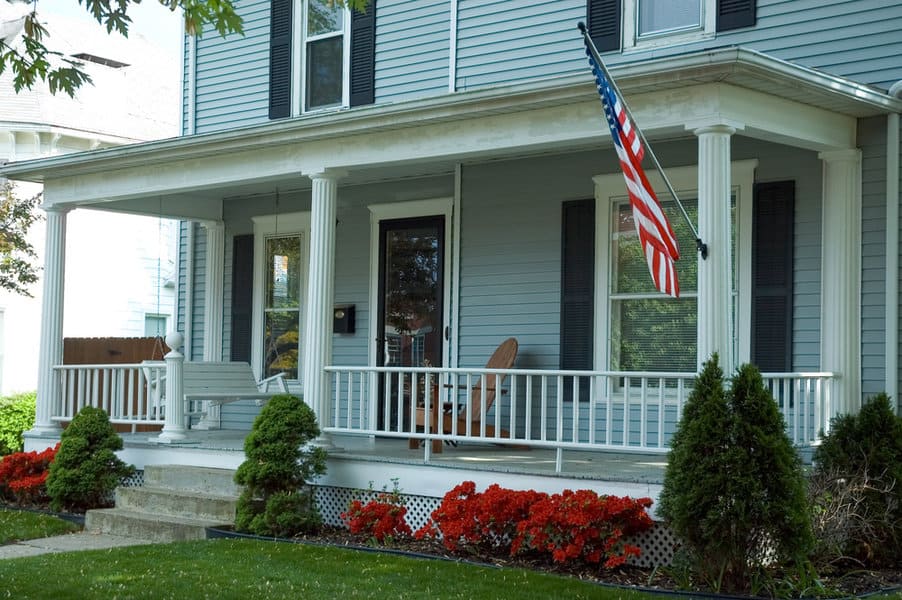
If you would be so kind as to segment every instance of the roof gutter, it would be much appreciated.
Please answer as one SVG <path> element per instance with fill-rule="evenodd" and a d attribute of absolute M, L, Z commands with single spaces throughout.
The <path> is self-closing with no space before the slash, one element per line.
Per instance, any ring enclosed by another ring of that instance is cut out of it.
<path fill-rule="evenodd" d="M 533 108 L 586 101 L 595 94 L 591 78 L 583 74 L 575 74 L 508 86 L 438 95 L 426 98 L 282 120 L 224 131 L 156 141 L 95 151 L 43 158 L 0 166 L 0 174 L 15 179 L 41 182 L 54 172 L 65 171 L 67 176 L 92 173 L 117 168 L 202 158 L 239 148 L 245 150 L 266 146 L 295 144 L 339 136 L 408 128 L 432 122 L 446 122 L 521 111 Z M 803 88 L 837 96 L 861 108 L 862 113 L 875 114 L 902 111 L 902 100 L 891 97 L 877 89 L 776 59 L 755 51 L 733 47 L 649 60 L 611 68 L 624 91 L 652 85 L 658 88 L 722 80 L 730 75 L 742 72 L 785 80 Z"/>

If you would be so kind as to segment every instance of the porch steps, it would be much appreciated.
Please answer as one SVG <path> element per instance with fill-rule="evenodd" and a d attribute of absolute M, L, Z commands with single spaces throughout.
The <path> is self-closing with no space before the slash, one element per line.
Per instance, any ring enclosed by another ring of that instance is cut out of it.
<path fill-rule="evenodd" d="M 118 487 L 115 494 L 115 508 L 87 511 L 84 525 L 87 531 L 139 538 L 160 542 L 202 539 L 206 538 L 206 527 L 234 524 L 235 510 L 240 490 L 233 480 L 234 470 L 173 465 L 147 465 L 145 469 L 145 479 L 142 487 Z"/>

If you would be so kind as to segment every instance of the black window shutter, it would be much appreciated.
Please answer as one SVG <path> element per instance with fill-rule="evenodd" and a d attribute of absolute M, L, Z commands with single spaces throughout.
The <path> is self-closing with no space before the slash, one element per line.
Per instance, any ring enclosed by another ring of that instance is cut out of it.
<path fill-rule="evenodd" d="M 232 332 L 230 360 L 250 362 L 251 358 L 251 337 L 253 282 L 253 269 L 254 235 L 238 235 L 233 238 L 232 286 L 231 323 Z"/>
<path fill-rule="evenodd" d="M 794 181 L 757 184 L 755 188 L 752 231 L 752 280 L 751 353 L 752 361 L 763 372 L 792 372 L 793 268 L 794 207 Z"/>
<path fill-rule="evenodd" d="M 595 224 L 595 200 L 565 201 L 562 206 L 561 300 L 560 323 L 560 369 L 589 370 L 593 367 L 594 318 Z M 580 399 L 588 399 L 589 383 L 587 379 L 580 381 Z M 572 380 L 565 381 L 565 399 L 572 399 Z"/>
<path fill-rule="evenodd" d="M 270 54 L 269 75 L 269 119 L 283 118 L 290 116 L 291 105 L 291 48 L 292 26 L 292 0 L 271 0 Z"/>
<path fill-rule="evenodd" d="M 351 18 L 350 79 L 349 101 L 351 107 L 375 103 L 375 50 L 376 16 L 376 0 L 370 0 L 367 4 L 365 13 L 352 9 Z"/>
<path fill-rule="evenodd" d="M 619 50 L 621 46 L 621 0 L 587 0 L 587 26 L 589 34 L 599 52 Z"/>
<path fill-rule="evenodd" d="M 718 0 L 717 5 L 716 27 L 717 31 L 724 31 L 741 28 L 754 26 L 756 22 L 756 0 Z"/>

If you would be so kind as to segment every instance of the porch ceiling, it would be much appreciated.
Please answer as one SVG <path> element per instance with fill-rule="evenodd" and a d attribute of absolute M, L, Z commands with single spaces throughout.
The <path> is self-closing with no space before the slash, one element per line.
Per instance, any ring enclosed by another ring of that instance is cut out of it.
<path fill-rule="evenodd" d="M 454 171 L 455 164 L 544 153 L 609 147 L 610 143 L 592 82 L 581 76 L 550 79 L 535 83 L 458 94 L 273 122 L 253 127 L 10 164 L 0 168 L 0 176 L 45 183 L 45 203 L 73 206 L 102 205 L 104 209 L 195 219 L 220 219 L 222 199 L 270 193 L 277 187 L 285 191 L 310 188 L 306 176 L 335 166 L 349 172 L 342 186 Z M 855 147 L 856 118 L 902 110 L 902 102 L 869 87 L 776 60 L 759 53 L 733 48 L 652 61 L 613 70 L 648 138 L 653 139 L 693 138 L 692 128 L 717 122 L 734 124 L 743 135 L 817 151 Z"/>

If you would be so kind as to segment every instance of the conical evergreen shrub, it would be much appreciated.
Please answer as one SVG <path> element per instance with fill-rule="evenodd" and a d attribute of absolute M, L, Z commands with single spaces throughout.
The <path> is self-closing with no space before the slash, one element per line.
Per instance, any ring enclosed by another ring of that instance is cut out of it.
<path fill-rule="evenodd" d="M 324 473 L 326 468 L 326 452 L 321 448 L 311 448 L 308 443 L 320 434 L 313 411 L 296 396 L 284 394 L 272 397 L 254 422 L 251 432 L 245 440 L 244 448 L 246 459 L 237 470 L 235 480 L 243 489 L 238 501 L 235 526 L 237 530 L 262 535 L 286 537 L 314 529 L 322 523 L 314 502 L 313 489 L 308 483 L 316 475 Z"/>
<path fill-rule="evenodd" d="M 755 366 L 743 365 L 732 379 L 729 391 L 725 391 L 723 375 L 715 354 L 704 366 L 695 384 L 673 439 L 658 511 L 684 545 L 696 572 L 706 583 L 716 589 L 747 590 L 752 575 L 770 561 L 804 561 L 812 542 L 801 462 L 785 432 L 782 416 Z"/>
<path fill-rule="evenodd" d="M 80 512 L 90 509 L 113 506 L 113 492 L 123 479 L 134 473 L 134 467 L 123 462 L 114 452 L 123 448 L 122 439 L 113 428 L 106 413 L 101 408 L 83 407 L 62 433 L 59 450 L 50 466 L 46 486 L 53 510 Z"/>

